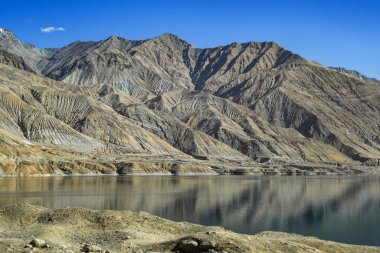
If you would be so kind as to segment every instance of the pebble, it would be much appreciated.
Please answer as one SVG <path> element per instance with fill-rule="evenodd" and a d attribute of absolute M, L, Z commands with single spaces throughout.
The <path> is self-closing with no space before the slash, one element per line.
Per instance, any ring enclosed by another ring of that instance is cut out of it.
<path fill-rule="evenodd" d="M 98 246 L 94 245 L 86 244 L 82 246 L 81 251 L 81 252 L 88 253 L 111 253 L 108 251 L 104 250 Z"/>

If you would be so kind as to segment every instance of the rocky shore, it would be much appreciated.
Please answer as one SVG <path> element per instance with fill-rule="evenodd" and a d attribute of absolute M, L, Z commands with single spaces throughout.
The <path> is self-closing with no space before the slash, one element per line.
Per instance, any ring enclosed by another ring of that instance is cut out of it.
<path fill-rule="evenodd" d="M 97 211 L 73 207 L 53 210 L 38 206 L 24 204 L 4 207 L 0 210 L 0 252 L 46 252 L 57 253 L 90 252 L 132 252 L 136 253 L 149 252 L 180 252 L 184 253 L 219 252 L 335 252 L 380 252 L 380 248 L 352 245 L 320 240 L 314 237 L 306 237 L 298 235 L 275 232 L 265 232 L 254 235 L 245 235 L 232 232 L 219 227 L 208 227 L 182 222 L 174 222 L 154 216 L 144 212 L 137 213 L 128 211 Z"/>
<path fill-rule="evenodd" d="M 138 175 L 147 174 L 152 175 L 156 174 L 161 175 L 191 175 L 195 174 L 200 175 L 204 174 L 211 175 L 225 174 L 238 175 L 338 175 L 353 174 L 376 173 L 380 172 L 380 166 L 365 166 L 358 163 L 317 163 L 293 161 L 280 161 L 272 160 L 264 161 L 260 163 L 251 161 L 242 162 L 223 159 L 206 159 L 202 160 L 191 158 L 177 158 L 170 156 L 141 156 L 135 155 L 115 156 L 111 156 L 96 154 L 80 154 L 48 149 L 49 156 L 41 155 L 38 152 L 34 153 L 20 154 L 15 151 L 14 157 L 0 156 L 0 176 L 19 176 L 23 177 L 36 176 L 65 175 Z M 4 151 L 3 147 L 0 140 L 0 152 Z"/>

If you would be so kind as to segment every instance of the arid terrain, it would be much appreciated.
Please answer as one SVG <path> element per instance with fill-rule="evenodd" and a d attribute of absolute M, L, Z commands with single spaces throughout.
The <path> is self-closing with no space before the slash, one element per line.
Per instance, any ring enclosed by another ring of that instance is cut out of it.
<path fill-rule="evenodd" d="M 194 0 L 96 1 L 2 0 L 0 4 L 0 253 L 281 253 L 380 253 L 380 0 L 303 1 L 285 0 Z"/>
<path fill-rule="evenodd" d="M 23 176 L 97 174 L 165 174 L 308 175 L 377 173 L 380 166 L 380 81 L 343 68 L 328 68 L 292 52 L 273 42 L 234 43 L 213 48 L 196 48 L 172 33 L 145 40 L 130 40 L 115 36 L 99 41 L 76 41 L 62 48 L 41 49 L 21 41 L 10 30 L 0 29 L 0 176 Z M 274 232 L 265 232 L 254 235 L 237 234 L 219 227 L 208 227 L 182 222 L 174 222 L 145 213 L 135 213 L 128 211 L 95 211 L 73 207 L 53 210 L 33 205 L 14 205 L 0 208 L 0 252 L 192 252 L 380 252 L 379 248 L 343 244 L 290 234 Z"/>
<path fill-rule="evenodd" d="M 10 30 L 0 29 L 0 175 L 82 174 L 185 173 L 288 174 L 334 174 L 359 173 L 378 170 L 380 158 L 380 82 L 355 72 L 339 68 L 329 68 L 305 59 L 273 42 L 233 43 L 229 45 L 206 49 L 195 48 L 187 42 L 172 34 L 165 34 L 151 39 L 135 41 L 113 36 L 98 42 L 74 42 L 62 48 L 42 49 L 20 41 Z"/>
<path fill-rule="evenodd" d="M 25 205 L 13 205 L 0 209 L 0 252 L 60 252 L 64 253 L 79 252 L 195 252 L 302 252 L 345 252 L 357 252 L 363 253 L 380 252 L 380 248 L 350 245 L 320 240 L 314 237 L 305 237 L 297 235 L 275 232 L 265 232 L 254 235 L 237 234 L 219 227 L 208 227 L 182 222 L 173 222 L 143 212 L 137 213 L 126 211 L 94 211 L 80 208 L 70 207 L 53 210 L 37 206 Z M 33 247 L 35 241 L 40 243 Z"/>

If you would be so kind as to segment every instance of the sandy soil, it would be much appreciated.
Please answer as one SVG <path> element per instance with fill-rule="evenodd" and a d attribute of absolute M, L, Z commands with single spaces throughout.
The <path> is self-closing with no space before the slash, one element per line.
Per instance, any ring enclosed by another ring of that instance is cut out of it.
<path fill-rule="evenodd" d="M 380 248 L 350 245 L 320 240 L 313 237 L 307 237 L 291 234 L 272 232 L 266 232 L 254 235 L 245 235 L 232 232 L 219 227 L 208 227 L 182 222 L 175 222 L 164 219 L 142 212 L 138 213 L 127 211 L 96 211 L 73 207 L 53 210 L 42 207 L 25 205 L 13 205 L 0 209 L 0 252 L 64 252 L 68 253 L 79 252 L 105 252 L 220 252 L 343 252 L 380 252 Z M 49 248 L 42 248 L 24 249 L 25 245 L 29 243 L 33 238 L 43 239 L 49 244 Z M 82 248 L 84 244 L 94 245 L 93 251 Z"/>

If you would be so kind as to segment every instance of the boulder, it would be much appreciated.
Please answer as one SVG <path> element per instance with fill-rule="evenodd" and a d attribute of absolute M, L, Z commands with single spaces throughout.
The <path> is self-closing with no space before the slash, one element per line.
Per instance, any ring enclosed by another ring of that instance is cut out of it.
<path fill-rule="evenodd" d="M 45 241 L 41 239 L 36 238 L 34 239 L 29 243 L 32 247 L 37 248 L 46 248 L 48 245 Z"/>
<path fill-rule="evenodd" d="M 207 240 L 205 240 L 201 242 L 199 246 L 199 249 L 202 251 L 207 251 L 213 249 L 217 248 L 216 247 L 216 243 L 213 241 Z"/>

